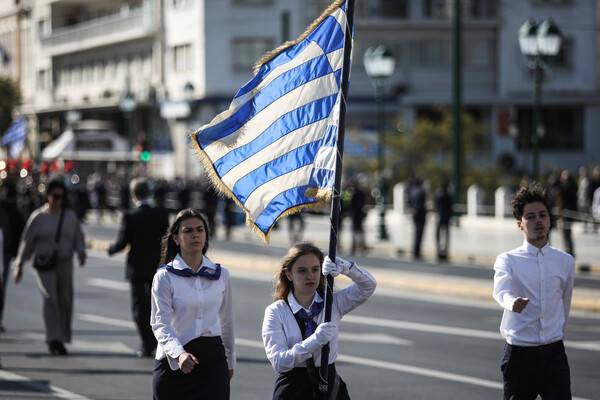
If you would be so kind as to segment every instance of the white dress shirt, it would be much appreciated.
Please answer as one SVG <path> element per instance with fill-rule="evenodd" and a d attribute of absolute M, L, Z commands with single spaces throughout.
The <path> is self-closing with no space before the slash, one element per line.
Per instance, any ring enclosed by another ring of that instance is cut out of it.
<path fill-rule="evenodd" d="M 158 342 L 156 353 L 157 360 L 167 357 L 172 370 L 179 369 L 177 358 L 185 351 L 183 346 L 192 340 L 201 336 L 212 337 L 221 336 L 225 349 L 229 369 L 234 370 L 236 361 L 236 353 L 234 339 L 234 314 L 229 271 L 222 267 L 220 279 L 216 280 L 210 280 L 204 277 L 182 277 L 168 271 L 164 268 L 157 271 L 153 279 L 151 325 Z M 184 270 L 189 268 L 179 254 L 170 264 L 176 269 Z M 206 267 L 213 273 L 217 266 L 204 255 L 201 267 Z"/>
<path fill-rule="evenodd" d="M 262 330 L 262 335 L 266 354 L 276 372 L 281 373 L 289 371 L 296 367 L 306 367 L 306 361 L 314 355 L 316 367 L 321 364 L 321 345 L 317 343 L 313 335 L 303 341 L 302 334 L 293 313 L 297 312 L 301 308 L 291 291 L 288 297 L 289 305 L 283 300 L 279 300 L 266 307 Z M 348 313 L 367 300 L 376 288 L 376 281 L 367 271 L 353 264 L 349 271 L 348 276 L 353 280 L 355 284 L 333 294 L 331 321 L 338 326 L 343 315 Z M 335 362 L 338 352 L 338 337 L 336 333 L 329 344 L 330 351 L 329 356 L 329 364 Z M 324 322 L 324 310 L 317 315 L 316 320 L 318 325 Z M 321 297 L 316 291 L 313 302 L 322 301 Z"/>
<path fill-rule="evenodd" d="M 494 265 L 495 271 L 493 297 L 504 309 L 500 332 L 509 344 L 521 346 L 537 346 L 562 340 L 566 331 L 574 282 L 574 274 L 575 266 L 573 257 L 546 244 L 541 250 L 526 241 L 522 246 L 498 256 Z M 512 311 L 513 303 L 517 297 L 527 298 L 531 300 L 520 314 Z"/>

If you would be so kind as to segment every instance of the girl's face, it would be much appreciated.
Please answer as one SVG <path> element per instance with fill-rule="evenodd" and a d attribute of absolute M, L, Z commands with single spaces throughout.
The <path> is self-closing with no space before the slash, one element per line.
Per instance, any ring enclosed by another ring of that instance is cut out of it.
<path fill-rule="evenodd" d="M 291 271 L 286 271 L 286 275 L 293 285 L 295 294 L 300 296 L 313 294 L 319 285 L 321 277 L 321 266 L 318 258 L 315 254 L 309 253 L 298 258 L 291 268 Z"/>
<path fill-rule="evenodd" d="M 194 218 L 189 218 L 181 222 L 177 234 L 172 235 L 174 241 L 180 248 L 181 255 L 190 255 L 198 253 L 202 254 L 202 251 L 207 241 L 206 230 L 203 222 L 200 218 L 192 217 Z"/>

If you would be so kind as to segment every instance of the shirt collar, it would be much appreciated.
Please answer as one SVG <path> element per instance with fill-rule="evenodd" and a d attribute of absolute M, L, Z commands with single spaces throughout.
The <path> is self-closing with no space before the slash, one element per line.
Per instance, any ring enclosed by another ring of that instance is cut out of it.
<path fill-rule="evenodd" d="M 170 264 L 176 269 L 183 270 L 187 268 L 187 269 L 191 269 L 185 262 L 181 257 L 179 253 L 175 257 Z M 216 271 L 216 264 L 214 263 L 205 256 L 203 256 L 203 260 L 202 263 L 199 268 L 201 268 L 205 267 L 213 271 Z"/>
<path fill-rule="evenodd" d="M 298 303 L 293 294 L 294 293 L 290 291 L 287 298 L 288 302 L 289 305 L 292 310 L 292 311 L 295 315 L 300 309 L 304 308 Z M 314 295 L 313 301 L 310 306 L 312 306 L 313 303 L 317 302 L 322 302 L 323 300 L 320 294 L 316 291 L 315 292 L 315 297 Z"/>
<path fill-rule="evenodd" d="M 538 247 L 533 245 L 526 240 L 524 240 L 523 246 L 522 246 L 525 251 L 530 254 L 536 256 L 541 252 L 542 255 L 546 255 L 550 247 L 548 241 L 542 248 L 538 248 Z"/>
<path fill-rule="evenodd" d="M 139 207 L 146 205 L 150 206 L 150 200 L 148 199 L 143 199 L 145 200 L 140 200 L 136 201 L 136 206 Z"/>

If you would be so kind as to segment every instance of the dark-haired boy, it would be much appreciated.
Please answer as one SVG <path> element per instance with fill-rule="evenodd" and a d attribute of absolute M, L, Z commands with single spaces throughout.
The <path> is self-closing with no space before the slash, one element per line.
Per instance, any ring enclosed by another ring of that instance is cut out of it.
<path fill-rule="evenodd" d="M 513 214 L 517 221 L 517 227 L 524 233 L 524 242 L 522 246 L 498 256 L 494 266 L 495 271 L 493 297 L 504 309 L 500 330 L 506 342 L 501 368 L 503 375 L 505 399 L 535 399 L 539 395 L 544 399 L 571 399 L 570 380 L 570 371 L 563 341 L 567 325 L 574 282 L 574 261 L 573 257 L 548 245 L 548 235 L 551 225 L 550 208 L 546 192 L 541 186 L 531 185 L 519 189 L 512 202 Z"/>

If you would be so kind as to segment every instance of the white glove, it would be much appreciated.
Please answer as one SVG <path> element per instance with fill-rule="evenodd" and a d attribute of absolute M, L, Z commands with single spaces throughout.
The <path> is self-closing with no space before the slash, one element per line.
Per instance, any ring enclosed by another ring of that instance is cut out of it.
<path fill-rule="evenodd" d="M 347 261 L 337 256 L 334 264 L 329 257 L 325 256 L 322 268 L 323 275 L 330 275 L 336 278 L 340 274 L 347 275 L 350 269 L 353 264 L 353 261 Z"/>
<path fill-rule="evenodd" d="M 323 323 L 319 324 L 313 334 L 315 337 L 317 342 L 322 346 L 330 342 L 333 337 L 337 331 L 337 326 L 332 322 Z"/>

